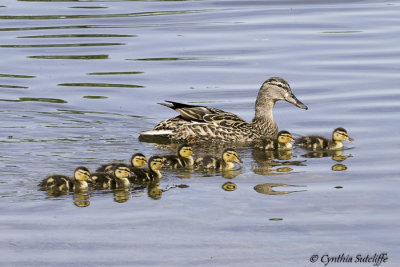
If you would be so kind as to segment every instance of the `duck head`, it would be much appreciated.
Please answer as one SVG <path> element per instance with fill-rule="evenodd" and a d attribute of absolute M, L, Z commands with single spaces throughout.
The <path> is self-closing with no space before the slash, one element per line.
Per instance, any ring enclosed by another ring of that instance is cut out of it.
<path fill-rule="evenodd" d="M 308 110 L 308 107 L 299 100 L 296 97 L 292 92 L 290 87 L 288 83 L 283 79 L 279 77 L 271 77 L 262 84 L 264 85 L 261 86 L 257 100 L 261 101 L 265 98 L 274 103 L 280 100 L 284 100 L 300 108 Z"/>
<path fill-rule="evenodd" d="M 291 142 L 294 142 L 294 139 L 293 139 L 291 134 L 287 131 L 283 130 L 278 133 L 278 142 L 283 144 L 287 144 Z"/>
<path fill-rule="evenodd" d="M 242 163 L 242 162 L 237 153 L 234 149 L 230 148 L 226 148 L 228 149 L 225 149 L 222 155 L 223 160 L 227 163 L 232 162 L 236 162 L 240 164 Z"/>
<path fill-rule="evenodd" d="M 82 181 L 86 181 L 90 179 L 90 172 L 86 167 L 80 166 L 76 168 L 74 172 L 74 176 L 75 180 L 82 182 Z"/>
<path fill-rule="evenodd" d="M 351 142 L 355 139 L 349 137 L 347 132 L 344 128 L 340 127 L 339 127 L 335 129 L 332 134 L 332 139 L 335 141 L 346 141 Z"/>
<path fill-rule="evenodd" d="M 118 179 L 124 179 L 129 177 L 131 173 L 130 171 L 130 167 L 128 165 L 124 164 L 117 164 L 114 168 L 114 177 Z"/>
<path fill-rule="evenodd" d="M 131 159 L 131 163 L 133 167 L 140 168 L 144 166 L 147 162 L 146 163 L 146 158 L 143 154 L 139 153 L 135 153 L 137 154 L 132 155 Z"/>
<path fill-rule="evenodd" d="M 178 150 L 178 156 L 185 158 L 190 158 L 192 156 L 193 152 L 192 147 L 190 145 L 184 144 L 179 146 L 177 152 Z"/>

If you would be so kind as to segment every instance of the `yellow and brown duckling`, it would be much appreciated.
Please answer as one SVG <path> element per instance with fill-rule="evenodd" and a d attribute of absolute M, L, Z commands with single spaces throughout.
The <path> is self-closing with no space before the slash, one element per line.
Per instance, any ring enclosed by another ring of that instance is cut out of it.
<path fill-rule="evenodd" d="M 278 135 L 276 139 L 271 139 L 269 138 L 260 140 L 254 143 L 255 148 L 267 151 L 280 150 L 291 150 L 292 146 L 291 142 L 295 142 L 294 141 L 291 134 L 287 131 L 283 130 L 278 133 Z"/>
<path fill-rule="evenodd" d="M 170 168 L 176 169 L 177 168 L 189 168 L 193 167 L 194 161 L 193 156 L 192 158 L 193 152 L 192 147 L 188 144 L 181 144 L 177 149 L 177 154 L 175 155 L 169 155 L 163 156 L 165 160 L 164 165 L 165 167 Z"/>
<path fill-rule="evenodd" d="M 195 168 L 198 169 L 204 169 L 225 170 L 229 170 L 234 169 L 235 166 L 233 162 L 235 162 L 239 164 L 243 163 L 242 162 L 237 153 L 234 149 L 230 148 L 226 148 L 223 152 L 220 158 L 211 155 L 207 155 L 203 157 L 197 158 L 195 161 Z"/>
<path fill-rule="evenodd" d="M 343 147 L 343 143 L 341 142 L 346 141 L 351 142 L 354 140 L 353 139 L 349 137 L 347 132 L 344 128 L 340 127 L 338 127 L 333 131 L 332 135 L 332 139 L 320 136 L 305 136 L 300 138 L 295 141 L 295 144 L 309 150 L 335 150 L 342 149 Z"/>
<path fill-rule="evenodd" d="M 110 189 L 129 188 L 130 186 L 130 182 L 128 178 L 129 178 L 131 173 L 131 167 L 125 164 L 116 164 L 112 169 L 112 174 L 105 172 L 100 172 L 92 174 L 91 179 L 92 179 L 94 183 L 94 187 L 97 189 Z"/>
<path fill-rule="evenodd" d="M 132 178 L 132 182 L 136 184 L 141 184 L 156 180 L 158 180 L 162 178 L 162 174 L 159 170 L 163 167 L 165 161 L 164 157 L 160 156 L 151 156 L 148 162 L 148 169 L 143 169 L 143 172 L 137 173 L 135 177 Z"/>
<path fill-rule="evenodd" d="M 276 102 L 280 100 L 286 101 L 302 109 L 307 109 L 307 106 L 297 99 L 292 92 L 288 83 L 283 79 L 279 77 L 271 77 L 263 83 L 259 91 L 255 104 L 255 115 L 252 122 L 247 122 L 235 114 L 215 108 L 204 106 L 191 105 L 170 101 L 160 104 L 168 107 L 178 112 L 178 116 L 164 120 L 155 126 L 153 130 L 145 131 L 140 133 L 140 138 L 143 139 L 153 137 L 166 137 L 174 141 L 189 140 L 196 139 L 197 143 L 203 140 L 207 142 L 211 140 L 218 142 L 235 143 L 250 143 L 257 139 L 264 137 L 272 138 L 276 138 L 278 132 L 278 128 L 273 116 L 273 109 Z"/>
<path fill-rule="evenodd" d="M 130 158 L 132 172 L 135 173 L 138 171 L 142 170 L 141 168 L 147 163 L 146 161 L 146 157 L 141 153 L 136 153 L 132 155 L 131 160 Z M 114 167 L 120 163 L 109 163 L 103 165 L 97 169 L 96 168 L 96 172 L 104 172 L 109 174 L 112 175 Z"/>
<path fill-rule="evenodd" d="M 88 190 L 88 184 L 87 182 L 90 178 L 90 172 L 86 167 L 80 166 L 75 169 L 74 172 L 73 178 L 63 175 L 53 175 L 49 176 L 43 180 L 39 185 L 41 188 L 41 190 L 44 190 L 58 194 L 68 193 L 66 192 L 72 191 L 76 192 L 82 190 Z"/>

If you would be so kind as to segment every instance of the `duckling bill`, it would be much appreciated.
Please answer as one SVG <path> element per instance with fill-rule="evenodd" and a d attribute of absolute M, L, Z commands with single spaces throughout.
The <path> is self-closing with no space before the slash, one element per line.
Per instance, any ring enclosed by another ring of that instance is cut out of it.
<path fill-rule="evenodd" d="M 332 133 L 332 137 L 331 139 L 321 136 L 314 136 L 316 135 L 309 136 L 305 136 L 300 138 L 295 141 L 295 144 L 300 146 L 306 149 L 315 151 L 316 150 L 337 150 L 343 148 L 343 141 L 351 142 L 355 139 L 349 138 L 347 130 L 341 127 L 337 127 Z"/>

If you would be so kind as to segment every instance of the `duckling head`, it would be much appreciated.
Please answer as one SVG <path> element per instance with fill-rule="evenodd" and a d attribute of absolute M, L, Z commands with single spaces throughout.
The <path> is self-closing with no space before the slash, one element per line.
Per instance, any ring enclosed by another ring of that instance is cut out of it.
<path fill-rule="evenodd" d="M 165 159 L 166 158 L 159 156 L 152 156 L 149 160 L 149 168 L 154 171 L 158 171 L 161 167 L 162 169 Z"/>
<path fill-rule="evenodd" d="M 228 163 L 232 162 L 236 162 L 240 164 L 242 163 L 242 162 L 237 153 L 234 149 L 230 148 L 228 148 L 223 151 L 222 157 L 224 161 L 224 162 Z"/>
<path fill-rule="evenodd" d="M 293 139 L 291 134 L 287 131 L 283 130 L 278 133 L 278 142 L 284 144 L 289 144 L 290 142 L 294 142 L 294 139 Z"/>
<path fill-rule="evenodd" d="M 290 87 L 288 83 L 283 79 L 279 77 L 271 77 L 263 83 L 260 89 L 259 94 L 257 98 L 256 106 L 263 106 L 261 104 L 257 105 L 258 100 L 264 102 L 273 100 L 273 103 L 280 100 L 284 100 L 302 109 L 307 109 L 309 108 L 296 98 L 296 97 L 292 92 Z"/>
<path fill-rule="evenodd" d="M 344 128 L 340 127 L 339 127 L 335 129 L 332 134 L 332 139 L 335 141 L 340 141 L 338 142 L 344 141 L 353 142 L 351 141 L 355 140 L 349 137 L 347 132 Z"/>
<path fill-rule="evenodd" d="M 130 175 L 130 169 L 128 165 L 124 164 L 117 164 L 114 168 L 114 174 L 115 178 L 120 179 L 122 179 L 121 180 L 129 177 Z"/>
<path fill-rule="evenodd" d="M 178 156 L 185 158 L 189 158 L 191 157 L 193 153 L 192 148 L 190 145 L 184 144 L 179 146 L 177 152 L 178 150 Z"/>
<path fill-rule="evenodd" d="M 139 153 L 135 153 L 137 154 L 132 155 L 131 159 L 131 163 L 133 167 L 140 168 L 144 166 L 147 162 L 146 163 L 146 158 L 143 154 Z"/>
<path fill-rule="evenodd" d="M 80 166 L 76 168 L 74 172 L 74 178 L 78 181 L 83 182 L 81 181 L 86 181 L 90 179 L 90 172 L 86 167 Z"/>

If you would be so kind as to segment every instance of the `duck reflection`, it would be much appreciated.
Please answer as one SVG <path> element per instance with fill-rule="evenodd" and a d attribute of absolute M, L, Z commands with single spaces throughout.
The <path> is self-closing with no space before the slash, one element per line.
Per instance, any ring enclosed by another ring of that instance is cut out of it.
<path fill-rule="evenodd" d="M 251 167 L 252 171 L 257 174 L 262 175 L 275 175 L 294 171 L 292 170 L 294 169 L 288 166 L 304 166 L 305 159 L 301 161 L 296 160 L 292 160 L 292 150 L 275 150 L 269 151 L 261 150 L 256 148 L 252 152 L 252 156 L 256 164 Z"/>
<path fill-rule="evenodd" d="M 351 157 L 353 157 L 352 154 L 344 155 L 343 156 L 343 151 L 344 150 L 340 149 L 338 150 L 318 151 L 310 151 L 303 155 L 302 156 L 302 157 L 307 158 L 316 158 L 331 157 L 332 160 L 339 163 L 332 165 L 331 169 L 334 171 L 343 171 L 347 170 L 347 165 L 343 164 L 340 163 Z"/>
<path fill-rule="evenodd" d="M 152 198 L 153 199 L 157 200 L 161 198 L 163 193 L 163 190 L 158 187 L 160 187 L 160 183 L 156 182 L 150 182 L 147 187 L 147 191 L 148 197 Z"/>
<path fill-rule="evenodd" d="M 73 199 L 74 200 L 73 203 L 78 207 L 86 207 L 90 205 L 90 199 L 89 201 L 90 196 L 87 190 L 84 190 L 87 192 L 81 192 L 83 191 L 78 192 L 74 192 Z"/>
<path fill-rule="evenodd" d="M 235 191 L 237 189 L 237 185 L 235 183 L 231 182 L 227 182 L 225 183 L 221 186 L 223 190 L 228 191 Z"/>
<path fill-rule="evenodd" d="M 118 203 L 123 203 L 129 200 L 130 198 L 130 193 L 128 189 L 124 188 L 120 188 L 118 189 L 114 189 L 113 192 L 114 197 L 114 201 Z"/>
<path fill-rule="evenodd" d="M 259 193 L 263 194 L 274 195 L 278 195 L 287 194 L 295 192 L 303 192 L 307 190 L 285 191 L 276 191 L 275 192 L 274 187 L 302 187 L 304 186 L 294 185 L 285 184 L 273 183 L 266 183 L 264 184 L 259 184 L 255 186 L 254 185 L 254 190 Z"/>

